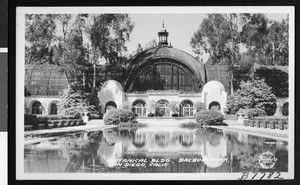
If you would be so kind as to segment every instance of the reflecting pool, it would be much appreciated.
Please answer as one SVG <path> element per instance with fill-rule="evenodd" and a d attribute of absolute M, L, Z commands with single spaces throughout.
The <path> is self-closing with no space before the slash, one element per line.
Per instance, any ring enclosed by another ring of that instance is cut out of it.
<path fill-rule="evenodd" d="M 116 128 L 100 131 L 85 132 L 68 135 L 49 141 L 45 141 L 35 144 L 25 145 L 24 158 L 24 171 L 27 173 L 66 173 L 70 172 L 87 173 L 161 173 L 222 173 L 250 171 L 254 172 L 261 171 L 275 171 L 288 172 L 288 142 L 260 137 L 251 135 L 211 128 L 191 129 L 176 127 L 151 126 L 146 128 L 139 128 L 123 130 Z"/>

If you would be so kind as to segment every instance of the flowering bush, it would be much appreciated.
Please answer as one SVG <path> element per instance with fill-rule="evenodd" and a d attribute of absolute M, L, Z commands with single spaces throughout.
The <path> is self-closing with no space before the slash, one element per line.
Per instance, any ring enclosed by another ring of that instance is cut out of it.
<path fill-rule="evenodd" d="M 104 124 L 109 125 L 118 125 L 119 123 L 128 122 L 133 122 L 135 120 L 135 116 L 133 112 L 128 110 L 123 110 L 115 108 L 115 109 L 108 110 L 104 115 L 103 120 L 104 120 Z"/>
<path fill-rule="evenodd" d="M 214 110 L 202 110 L 204 111 L 197 112 L 195 115 L 196 120 L 201 126 L 208 125 L 224 125 L 223 123 L 224 117 L 220 111 Z"/>
<path fill-rule="evenodd" d="M 241 82 L 240 87 L 240 89 L 235 92 L 230 96 L 228 98 L 227 105 L 228 109 L 228 113 L 232 114 L 236 113 L 239 109 L 257 108 L 261 109 L 265 111 L 267 115 L 274 115 L 274 114 L 276 110 L 276 96 L 272 93 L 271 89 L 272 88 L 267 85 L 263 79 L 257 79 L 252 82 L 249 81 L 245 82 Z"/>

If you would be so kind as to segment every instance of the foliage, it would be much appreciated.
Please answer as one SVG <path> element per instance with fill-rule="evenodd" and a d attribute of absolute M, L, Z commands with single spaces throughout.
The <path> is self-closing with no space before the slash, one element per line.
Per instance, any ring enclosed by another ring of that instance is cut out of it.
<path fill-rule="evenodd" d="M 92 92 L 85 92 L 83 86 L 74 82 L 69 84 L 67 89 L 64 90 L 61 95 L 61 100 L 58 104 L 58 114 L 63 115 L 72 115 L 77 114 L 81 115 L 85 111 L 92 111 L 94 112 L 98 111 L 100 115 L 101 106 L 99 105 L 99 101 L 97 96 L 97 92 L 96 90 L 92 90 Z"/>
<path fill-rule="evenodd" d="M 196 112 L 199 112 L 203 110 L 207 110 L 206 105 L 203 103 L 199 101 L 197 102 L 196 102 L 194 106 L 196 110 Z"/>
<path fill-rule="evenodd" d="M 198 92 L 192 91 L 176 90 L 175 89 L 169 90 L 159 90 L 149 89 L 151 90 L 141 91 L 133 91 L 132 94 L 198 94 Z"/>
<path fill-rule="evenodd" d="M 239 113 L 243 113 L 243 114 L 248 116 L 248 118 L 251 118 L 261 116 L 265 116 L 266 114 L 266 113 L 263 109 L 257 108 L 249 108 L 247 109 L 241 109 L 237 112 Z"/>
<path fill-rule="evenodd" d="M 196 120 L 201 126 L 210 125 L 223 125 L 223 123 L 224 117 L 220 111 L 212 110 L 202 110 L 204 111 L 197 112 L 195 115 Z"/>
<path fill-rule="evenodd" d="M 128 101 L 127 101 L 123 102 L 123 104 L 121 105 L 121 109 L 124 110 L 131 110 L 132 108 L 132 104 Z"/>
<path fill-rule="evenodd" d="M 242 109 L 255 108 L 259 108 L 265 111 L 267 115 L 272 115 L 275 113 L 276 109 L 276 97 L 271 91 L 271 87 L 268 86 L 263 79 L 257 79 L 252 82 L 250 81 L 244 82 L 242 81 L 240 85 L 241 89 L 238 90 L 233 94 L 229 96 L 227 102 L 228 112 L 233 114 L 237 112 L 238 110 Z"/>
<path fill-rule="evenodd" d="M 193 49 L 196 54 L 208 53 L 212 61 L 212 64 L 219 63 L 222 59 L 227 58 L 230 66 L 240 63 L 239 54 L 245 53 L 253 59 L 250 63 L 254 62 L 266 65 L 288 65 L 288 34 L 289 22 L 288 18 L 281 21 L 282 22 L 269 20 L 264 14 L 254 14 L 242 13 L 238 14 L 234 13 L 228 14 L 208 14 L 206 18 L 204 18 L 198 30 L 194 34 L 190 43 Z"/>
<path fill-rule="evenodd" d="M 54 36 L 56 28 L 56 25 L 54 21 L 55 15 L 47 14 L 44 15 L 40 14 L 28 14 L 26 15 L 25 24 L 25 37 L 26 41 L 25 50 L 25 63 L 28 64 L 33 64 L 37 62 L 46 63 L 52 63 L 52 59 L 53 51 L 51 47 L 51 43 L 52 44 L 54 40 Z"/>
<path fill-rule="evenodd" d="M 70 119 L 78 119 L 79 117 L 75 115 L 35 115 L 36 117 L 40 119 L 55 120 Z"/>
<path fill-rule="evenodd" d="M 274 121 L 288 121 L 288 116 L 259 116 L 257 117 L 252 117 L 251 120 L 259 120 Z"/>
<path fill-rule="evenodd" d="M 174 113 L 180 112 L 179 111 L 178 102 L 174 101 L 172 101 L 168 103 L 168 106 L 170 110 Z"/>
<path fill-rule="evenodd" d="M 108 125 L 117 125 L 124 122 L 133 122 L 135 120 L 135 116 L 133 112 L 128 110 L 123 110 L 115 108 L 110 110 L 105 113 L 103 119 L 105 124 Z"/>
<path fill-rule="evenodd" d="M 74 80 L 86 87 L 90 89 L 94 88 L 109 79 L 115 79 L 119 81 L 124 79 L 125 63 L 126 59 L 122 52 L 126 51 L 125 43 L 129 40 L 129 36 L 133 28 L 133 24 L 127 14 L 100 14 L 96 15 L 92 14 L 28 14 L 25 18 L 26 24 L 25 39 L 26 37 L 25 54 L 25 60 L 27 64 L 46 63 L 55 64 L 63 67 L 62 72 L 66 72 L 70 82 Z M 107 65 L 100 67 L 96 65 L 100 62 L 103 62 Z M 96 77 L 97 70 L 101 70 L 100 76 Z M 93 76 L 93 78 L 86 78 L 89 76 Z"/>
<path fill-rule="evenodd" d="M 38 129 L 38 125 L 41 124 L 45 124 L 45 128 L 47 128 L 49 123 L 50 125 L 51 123 L 56 124 L 60 123 L 61 125 L 64 124 L 65 127 L 69 121 L 71 125 L 76 121 L 80 123 L 78 124 L 83 124 L 83 120 L 82 119 L 78 119 L 78 117 L 74 116 L 61 116 L 57 115 L 53 116 L 54 115 L 49 116 L 41 115 L 36 115 L 24 114 L 24 124 L 27 125 L 32 125 L 34 130 Z"/>
<path fill-rule="evenodd" d="M 150 112 L 150 113 L 154 113 L 156 108 L 156 101 L 152 100 L 151 100 L 148 105 L 149 107 L 148 108 Z"/>
<path fill-rule="evenodd" d="M 202 126 L 197 123 L 193 122 L 189 122 L 187 123 L 183 123 L 179 125 L 181 128 L 187 128 L 192 129 L 199 128 Z"/>

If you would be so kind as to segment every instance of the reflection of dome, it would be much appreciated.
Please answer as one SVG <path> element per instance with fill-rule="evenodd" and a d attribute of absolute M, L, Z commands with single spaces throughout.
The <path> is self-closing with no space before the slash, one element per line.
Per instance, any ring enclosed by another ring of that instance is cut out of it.
<path fill-rule="evenodd" d="M 62 68 L 58 66 L 54 65 L 37 64 L 35 65 L 25 65 L 25 80 L 26 96 L 35 95 L 48 95 L 57 96 L 61 90 L 67 89 L 68 79 L 65 73 L 61 72 Z"/>
<path fill-rule="evenodd" d="M 217 145 L 211 145 L 208 140 L 205 142 L 203 151 L 203 163 L 208 166 L 206 167 L 215 168 L 219 167 L 224 163 L 227 153 L 227 146 L 226 139 L 223 137 L 222 136 L 220 143 Z"/>
<path fill-rule="evenodd" d="M 98 151 L 98 155 L 100 155 L 102 162 L 108 167 L 114 167 L 116 164 L 118 159 L 122 158 L 123 154 L 122 149 L 122 143 L 120 142 L 118 142 L 114 145 L 110 146 L 105 143 L 101 144 L 99 147 Z"/>

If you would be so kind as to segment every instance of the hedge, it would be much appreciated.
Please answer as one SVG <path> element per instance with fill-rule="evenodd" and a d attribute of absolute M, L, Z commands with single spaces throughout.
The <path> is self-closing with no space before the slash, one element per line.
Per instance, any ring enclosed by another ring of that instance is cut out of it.
<path fill-rule="evenodd" d="M 288 116 L 260 116 L 258 117 L 254 117 L 250 119 L 252 120 L 258 120 L 273 121 L 288 121 Z"/>
<path fill-rule="evenodd" d="M 243 113 L 243 114 L 248 116 L 248 118 L 250 118 L 264 116 L 266 115 L 266 113 L 263 109 L 257 108 L 249 108 L 247 109 L 240 109 L 237 113 L 237 114 L 239 113 Z"/>
<path fill-rule="evenodd" d="M 55 120 L 70 119 L 78 119 L 81 117 L 77 115 L 33 115 L 31 116 L 36 116 L 37 118 L 51 120 Z"/>
<path fill-rule="evenodd" d="M 224 117 L 220 111 L 214 110 L 202 110 L 204 111 L 197 112 L 195 115 L 196 120 L 201 126 L 208 125 L 224 125 L 224 122 L 223 124 Z"/>
<path fill-rule="evenodd" d="M 104 123 L 104 124 L 109 125 L 117 125 L 124 122 L 133 122 L 135 120 L 135 116 L 133 112 L 129 110 L 123 110 L 115 108 L 116 109 L 112 109 L 106 112 L 103 117 Z"/>
<path fill-rule="evenodd" d="M 77 119 L 73 116 L 49 116 L 31 115 L 25 114 L 24 117 L 24 121 L 25 125 L 32 125 L 32 129 L 35 130 L 40 129 L 39 125 L 45 125 L 42 127 L 46 129 L 48 128 L 52 128 L 52 124 L 53 126 L 54 127 L 58 127 L 73 126 L 75 122 L 78 125 L 82 125 L 84 124 L 82 119 Z M 70 118 L 72 119 L 67 119 Z"/>

